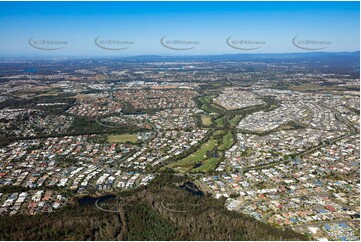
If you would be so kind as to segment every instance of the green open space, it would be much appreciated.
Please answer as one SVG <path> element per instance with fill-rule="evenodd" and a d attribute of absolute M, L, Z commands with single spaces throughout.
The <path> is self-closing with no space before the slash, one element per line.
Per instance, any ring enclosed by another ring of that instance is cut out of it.
<path fill-rule="evenodd" d="M 169 164 L 168 167 L 173 168 L 177 171 L 182 172 L 186 172 L 190 170 L 194 167 L 194 165 L 199 163 L 207 158 L 207 152 L 211 151 L 216 147 L 218 143 L 217 140 L 211 139 L 210 140 L 203 144 L 197 151 L 186 157 L 176 162 Z"/>
<path fill-rule="evenodd" d="M 225 117 L 221 117 L 221 118 L 215 120 L 216 126 L 218 128 L 224 128 L 225 124 Z"/>
<path fill-rule="evenodd" d="M 231 131 L 227 131 L 229 132 L 227 134 L 223 136 L 223 141 L 221 145 L 220 145 L 218 149 L 221 150 L 226 150 L 230 148 L 234 141 L 233 135 Z"/>
<path fill-rule="evenodd" d="M 128 142 L 135 143 L 137 142 L 137 135 L 135 134 L 123 134 L 119 135 L 108 135 L 108 142 L 111 143 L 124 143 Z"/>
<path fill-rule="evenodd" d="M 225 134 L 225 130 L 217 130 L 212 134 L 215 136 L 220 135 L 224 135 Z"/>
<path fill-rule="evenodd" d="M 246 157 L 250 156 L 252 152 L 252 149 L 249 147 L 247 147 L 246 150 L 244 150 L 241 154 L 241 156 Z"/>
<path fill-rule="evenodd" d="M 212 104 L 204 104 L 201 106 L 201 110 L 202 109 L 209 113 L 222 113 L 222 110 L 221 110 L 217 107 Z"/>
<path fill-rule="evenodd" d="M 237 126 L 241 119 L 241 116 L 240 115 L 236 115 L 231 119 L 229 120 L 230 124 L 234 126 Z"/>
<path fill-rule="evenodd" d="M 192 172 L 210 172 L 215 170 L 216 169 L 219 162 L 220 158 L 211 158 L 202 162 L 202 165 L 199 167 L 192 169 Z"/>
<path fill-rule="evenodd" d="M 57 95 L 62 94 L 62 91 L 56 88 L 50 88 L 50 89 L 37 95 L 36 96 L 36 97 L 49 96 L 59 96 Z"/>
<path fill-rule="evenodd" d="M 199 98 L 199 101 L 203 103 L 211 103 L 213 98 L 217 97 L 215 96 L 217 95 L 205 95 L 207 96 L 203 96 Z"/>

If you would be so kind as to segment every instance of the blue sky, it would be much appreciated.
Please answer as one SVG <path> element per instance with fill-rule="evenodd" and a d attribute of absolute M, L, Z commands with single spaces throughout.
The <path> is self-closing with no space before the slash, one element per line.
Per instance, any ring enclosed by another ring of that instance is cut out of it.
<path fill-rule="evenodd" d="M 62 55 L 85 56 L 121 56 L 154 54 L 165 55 L 184 55 L 250 53 L 276 53 L 305 52 L 305 50 L 295 47 L 292 43 L 292 39 L 297 36 L 298 40 L 313 40 L 330 42 L 323 51 L 354 51 L 359 50 L 360 35 L 359 2 L 0 2 L 0 55 Z M 116 51 L 105 50 L 95 45 L 93 40 L 97 37 L 106 40 L 131 41 L 135 42 L 127 49 Z M 28 43 L 30 36 L 37 40 L 67 41 L 62 49 L 50 51 L 41 50 L 31 47 Z M 168 49 L 160 44 L 160 40 L 165 35 L 167 40 L 185 40 L 198 42 L 192 50 L 180 51 Z M 257 50 L 241 50 L 232 48 L 226 44 L 226 39 L 231 36 L 235 40 L 263 41 Z"/>

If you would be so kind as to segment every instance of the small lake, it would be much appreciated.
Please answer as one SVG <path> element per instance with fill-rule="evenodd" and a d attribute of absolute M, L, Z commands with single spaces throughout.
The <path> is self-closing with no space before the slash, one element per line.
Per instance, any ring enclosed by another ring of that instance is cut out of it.
<path fill-rule="evenodd" d="M 95 203 L 99 198 L 99 202 L 102 202 L 109 199 L 113 198 L 117 197 L 116 196 L 112 194 L 102 196 L 98 197 L 85 196 L 80 198 L 79 197 L 77 201 L 79 205 L 95 205 Z"/>
<path fill-rule="evenodd" d="M 24 72 L 31 73 L 36 73 L 39 71 L 37 69 L 33 68 L 27 68 L 29 69 L 25 69 Z"/>
<path fill-rule="evenodd" d="M 185 190 L 191 193 L 192 195 L 197 196 L 202 196 L 204 195 L 202 191 L 192 182 L 185 182 L 185 183 L 178 187 L 180 187 L 180 188 Z"/>

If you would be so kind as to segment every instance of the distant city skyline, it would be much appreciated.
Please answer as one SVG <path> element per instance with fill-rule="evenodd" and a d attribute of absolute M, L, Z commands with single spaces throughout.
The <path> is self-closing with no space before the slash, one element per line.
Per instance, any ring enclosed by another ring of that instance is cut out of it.
<path fill-rule="evenodd" d="M 270 53 L 290 53 L 320 51 L 330 52 L 359 51 L 360 35 L 359 2 L 0 2 L 0 56 L 124 56 L 147 55 L 204 55 Z"/>

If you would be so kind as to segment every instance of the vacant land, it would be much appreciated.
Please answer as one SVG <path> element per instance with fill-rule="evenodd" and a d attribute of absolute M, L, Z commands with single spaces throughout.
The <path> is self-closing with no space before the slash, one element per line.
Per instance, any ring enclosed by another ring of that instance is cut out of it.
<path fill-rule="evenodd" d="M 108 142 L 111 143 L 124 143 L 128 142 L 135 143 L 137 142 L 137 135 L 135 134 L 123 134 L 121 135 L 109 135 L 108 138 Z"/>
<path fill-rule="evenodd" d="M 211 117 L 207 115 L 201 115 L 201 117 L 202 125 L 207 126 L 211 125 L 212 123 Z"/>
<path fill-rule="evenodd" d="M 349 90 L 351 90 L 354 88 L 359 89 L 359 87 L 347 86 L 328 86 L 313 84 L 302 84 L 300 85 L 292 85 L 288 88 L 291 90 L 294 91 L 309 92 L 326 93 L 330 93 L 337 94 L 335 93 L 342 95 Z M 360 93 L 357 91 L 356 95 L 358 95 Z"/>

